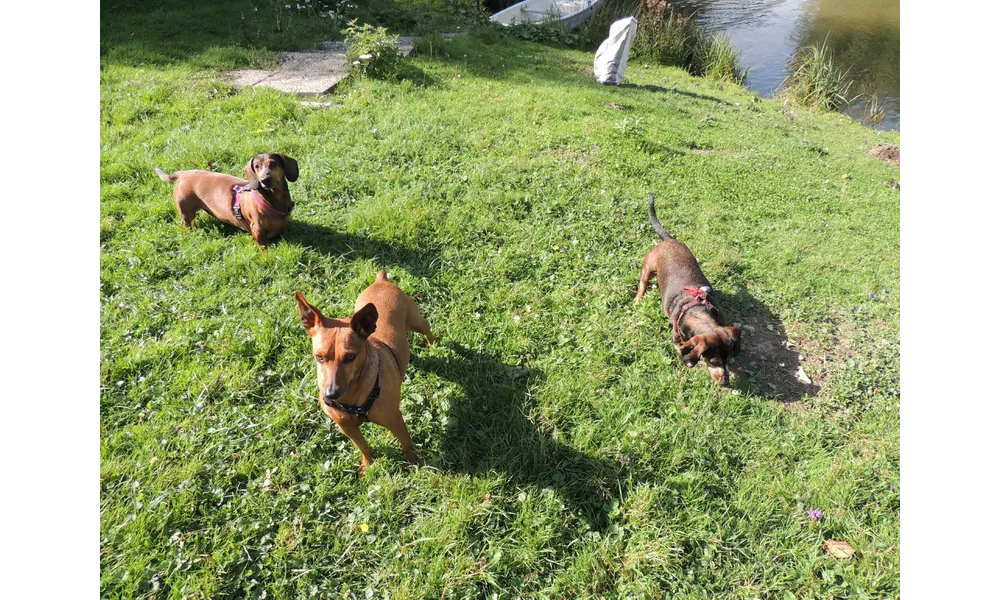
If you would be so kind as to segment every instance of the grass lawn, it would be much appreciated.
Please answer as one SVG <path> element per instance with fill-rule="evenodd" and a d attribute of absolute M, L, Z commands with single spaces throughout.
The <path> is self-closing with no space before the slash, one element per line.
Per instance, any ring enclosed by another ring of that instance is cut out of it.
<path fill-rule="evenodd" d="M 866 156 L 871 145 L 899 142 L 898 133 L 877 133 L 835 114 L 783 107 L 740 88 L 633 61 L 624 87 L 601 87 L 590 75 L 593 53 L 473 34 L 447 43 L 447 56 L 412 56 L 402 81 L 346 81 L 324 108 L 304 107 L 296 96 L 228 85 L 223 68 L 270 63 L 270 50 L 307 47 L 337 34 L 324 19 L 292 18 L 280 33 L 246 1 L 210 3 L 103 3 L 101 19 L 101 596 L 109 598 L 893 598 L 899 596 L 899 193 L 887 185 L 900 169 Z M 431 349 L 416 335 L 401 408 L 425 466 L 411 471 L 387 430 L 364 426 L 377 459 L 363 479 L 355 476 L 361 455 L 319 409 L 309 338 L 300 324 L 293 293 L 299 289 L 329 316 L 345 316 L 381 267 L 417 302 L 441 342 Z M 649 192 L 657 194 L 660 220 L 698 256 L 728 315 L 746 326 L 731 390 L 714 386 L 704 366 L 689 370 L 677 359 L 655 287 L 639 307 L 632 304 L 641 258 L 657 240 L 645 212 Z M 200 214 L 192 231 L 182 230 L 169 188 L 152 171 L 206 168 L 237 175 L 253 153 L 284 152 L 300 161 L 301 178 L 289 187 L 297 206 L 286 237 L 261 256 L 250 237 Z M 820 545 L 829 538 L 848 541 L 858 552 L 850 561 L 831 558 Z M 825 518 L 811 524 L 809 508 L 821 508 Z"/>

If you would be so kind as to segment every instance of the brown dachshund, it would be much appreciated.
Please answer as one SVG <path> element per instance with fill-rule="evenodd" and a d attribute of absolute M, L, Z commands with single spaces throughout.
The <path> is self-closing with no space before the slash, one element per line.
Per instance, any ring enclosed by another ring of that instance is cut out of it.
<path fill-rule="evenodd" d="M 245 166 L 245 180 L 230 175 L 200 170 L 178 171 L 168 175 L 158 167 L 154 169 L 158 176 L 166 182 L 178 182 L 174 188 L 174 198 L 184 226 L 189 228 L 198 211 L 204 210 L 218 219 L 250 233 L 261 250 L 269 243 L 282 235 L 287 227 L 294 204 L 291 199 L 286 181 L 293 182 L 297 180 L 299 172 L 297 161 L 283 154 L 257 154 Z"/>
<path fill-rule="evenodd" d="M 648 281 L 652 276 L 659 279 L 663 310 L 672 324 L 674 345 L 678 353 L 689 367 L 695 366 L 701 358 L 705 359 L 713 380 L 724 385 L 728 385 L 727 361 L 740 351 L 741 325 L 725 326 L 725 317 L 714 301 L 712 288 L 701 270 L 697 260 L 687 246 L 670 235 L 659 222 L 656 215 L 653 195 L 651 193 L 649 205 L 650 220 L 654 228 L 663 240 L 644 257 L 635 303 L 639 303 L 644 295 Z"/>
<path fill-rule="evenodd" d="M 308 303 L 300 291 L 295 292 L 302 323 L 312 339 L 313 354 L 317 364 L 320 407 L 362 453 L 361 475 L 372 462 L 372 452 L 361 430 L 361 424 L 370 421 L 386 428 L 398 439 L 408 462 L 418 464 L 418 458 L 400 410 L 401 386 L 410 357 L 406 332 L 415 331 L 423 335 L 429 344 L 435 343 L 428 323 L 421 315 L 415 302 L 387 278 L 385 271 L 379 271 L 375 282 L 363 291 L 357 299 L 353 316 L 345 319 L 332 319 L 323 316 L 318 309 Z"/>

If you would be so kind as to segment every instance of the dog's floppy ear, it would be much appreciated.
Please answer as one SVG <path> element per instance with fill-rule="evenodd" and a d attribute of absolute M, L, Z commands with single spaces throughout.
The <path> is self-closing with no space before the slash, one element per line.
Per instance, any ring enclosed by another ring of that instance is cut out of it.
<path fill-rule="evenodd" d="M 296 181 L 299 176 L 299 168 L 296 160 L 283 154 L 276 154 L 276 155 L 282 163 L 284 173 L 287 181 L 292 182 Z"/>
<path fill-rule="evenodd" d="M 312 336 L 314 330 L 322 324 L 324 318 L 318 309 L 309 304 L 305 299 L 303 295 L 300 291 L 296 291 L 295 295 L 302 321 L 303 327 L 307 329 Z"/>
<path fill-rule="evenodd" d="M 253 156 L 248 162 L 245 168 L 245 176 L 249 183 L 247 187 L 253 190 L 259 190 L 260 184 L 255 171 L 253 168 L 253 163 L 256 156 Z"/>
<path fill-rule="evenodd" d="M 741 332 L 742 328 L 741 324 L 737 323 L 733 325 L 725 328 L 729 336 L 728 342 L 729 356 L 735 356 L 739 353 L 741 345 Z"/>
<path fill-rule="evenodd" d="M 680 347 L 682 359 L 687 366 L 694 367 L 699 361 L 702 355 L 707 349 L 707 344 L 703 336 L 699 335 L 691 338 Z"/>
<path fill-rule="evenodd" d="M 350 325 L 352 330 L 362 338 L 367 339 L 371 334 L 375 332 L 378 315 L 378 311 L 373 303 L 368 303 L 354 314 L 351 319 Z"/>

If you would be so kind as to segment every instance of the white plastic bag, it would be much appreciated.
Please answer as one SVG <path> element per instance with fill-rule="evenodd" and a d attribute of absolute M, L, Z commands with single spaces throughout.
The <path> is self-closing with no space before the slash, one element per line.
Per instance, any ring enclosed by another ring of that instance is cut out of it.
<path fill-rule="evenodd" d="M 615 85 L 623 82 L 629 51 L 636 34 L 638 21 L 633 17 L 627 17 L 613 23 L 610 28 L 610 36 L 601 45 L 597 51 L 594 62 L 594 75 L 596 80 L 601 83 Z"/>

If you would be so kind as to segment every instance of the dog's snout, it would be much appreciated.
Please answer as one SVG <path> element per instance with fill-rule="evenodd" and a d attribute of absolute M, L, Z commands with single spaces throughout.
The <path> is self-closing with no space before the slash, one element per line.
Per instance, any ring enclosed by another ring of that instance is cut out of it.
<path fill-rule="evenodd" d="M 326 401 L 334 401 L 340 398 L 342 394 L 342 389 L 338 386 L 330 386 L 324 390 L 324 397 Z"/>
<path fill-rule="evenodd" d="M 274 179 L 270 176 L 265 176 L 260 179 L 260 183 L 264 186 L 269 188 L 271 184 L 273 180 Z"/>

